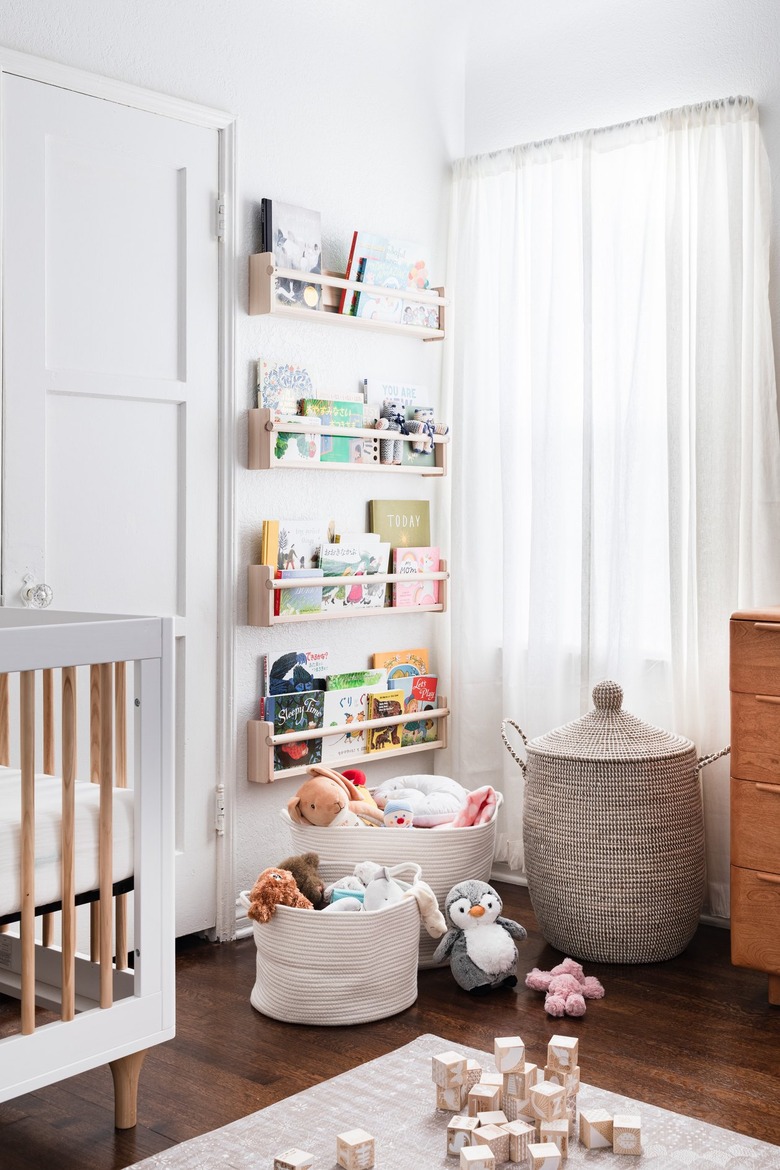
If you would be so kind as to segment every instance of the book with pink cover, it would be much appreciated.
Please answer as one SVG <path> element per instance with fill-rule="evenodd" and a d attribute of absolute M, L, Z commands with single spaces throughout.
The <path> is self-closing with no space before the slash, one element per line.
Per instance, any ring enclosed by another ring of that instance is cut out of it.
<path fill-rule="evenodd" d="M 434 572 L 439 570 L 439 547 L 426 547 L 400 547 L 393 550 L 393 569 L 394 573 L 410 577 L 408 581 L 398 582 L 393 585 L 393 606 L 397 608 L 433 605 L 439 602 L 439 582 L 434 580 L 416 581 L 414 575 L 425 572 Z"/>

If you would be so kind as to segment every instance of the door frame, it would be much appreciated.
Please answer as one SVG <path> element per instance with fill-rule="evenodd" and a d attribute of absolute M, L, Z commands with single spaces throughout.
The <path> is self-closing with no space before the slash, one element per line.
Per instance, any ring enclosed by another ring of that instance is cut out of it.
<path fill-rule="evenodd" d="M 214 230 L 218 240 L 218 497 L 217 566 L 217 772 L 214 796 L 214 831 L 216 835 L 216 936 L 221 942 L 235 937 L 234 821 L 235 793 L 234 678 L 234 607 L 235 555 L 234 547 L 235 453 L 235 342 L 236 312 L 235 275 L 235 235 L 237 218 L 236 159 L 236 119 L 232 114 L 0 46 L 0 75 L 9 74 L 218 131 L 219 191 L 215 191 Z M 3 307 L 2 235 L 0 231 L 0 321 Z M 2 123 L 2 90 L 0 86 L 0 127 Z M 0 168 L 4 152 L 0 133 Z M 2 366 L 2 339 L 0 335 L 0 370 Z M 4 210 L 0 191 L 0 220 Z"/>

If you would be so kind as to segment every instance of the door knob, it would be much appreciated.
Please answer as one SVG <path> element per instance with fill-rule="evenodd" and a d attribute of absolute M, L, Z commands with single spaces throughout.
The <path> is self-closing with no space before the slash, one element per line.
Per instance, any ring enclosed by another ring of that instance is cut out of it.
<path fill-rule="evenodd" d="M 45 583 L 37 583 L 32 575 L 28 574 L 24 577 L 21 592 L 21 596 L 24 606 L 40 609 L 48 607 L 53 599 L 53 589 Z"/>

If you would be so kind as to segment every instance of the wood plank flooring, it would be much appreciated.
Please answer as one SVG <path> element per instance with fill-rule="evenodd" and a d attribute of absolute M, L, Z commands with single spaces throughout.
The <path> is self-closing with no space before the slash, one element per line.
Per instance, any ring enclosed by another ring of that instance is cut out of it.
<path fill-rule="evenodd" d="M 663 964 L 635 967 L 585 965 L 605 985 L 606 997 L 590 1004 L 583 1019 L 553 1021 L 543 1011 L 543 995 L 523 988 L 476 1001 L 458 988 L 447 969 L 420 972 L 417 1004 L 394 1018 L 362 1026 L 328 1029 L 288 1025 L 260 1017 L 248 1004 L 256 964 L 252 939 L 217 946 L 189 938 L 178 945 L 177 1039 L 150 1051 L 141 1074 L 138 1127 L 121 1133 L 113 1129 L 113 1092 L 109 1069 L 101 1068 L 0 1105 L 0 1167 L 5 1170 L 117 1170 L 176 1143 L 225 1124 L 431 1031 L 451 1041 L 490 1050 L 494 1036 L 519 1033 L 532 1053 L 542 1054 L 552 1032 L 579 1036 L 582 1080 L 780 1145 L 780 1008 L 767 1005 L 765 976 L 730 966 L 728 932 L 703 925 L 683 956 Z M 504 914 L 525 924 L 530 938 L 520 946 L 520 974 L 535 966 L 547 969 L 561 959 L 538 934 L 525 888 L 496 883 L 505 901 Z"/>

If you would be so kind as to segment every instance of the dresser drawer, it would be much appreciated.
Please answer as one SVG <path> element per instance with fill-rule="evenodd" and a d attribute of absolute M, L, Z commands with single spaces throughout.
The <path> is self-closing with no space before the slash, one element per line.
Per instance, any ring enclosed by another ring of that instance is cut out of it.
<path fill-rule="evenodd" d="M 731 776 L 780 784 L 780 696 L 731 692 Z"/>
<path fill-rule="evenodd" d="M 733 964 L 780 975 L 780 874 L 764 874 L 732 865 L 731 870 L 731 956 Z"/>
<path fill-rule="evenodd" d="M 737 620 L 733 618 L 730 623 L 730 687 L 733 691 L 780 696 L 780 621 Z"/>
<path fill-rule="evenodd" d="M 731 862 L 734 866 L 780 874 L 780 783 L 772 785 L 731 778 Z"/>

